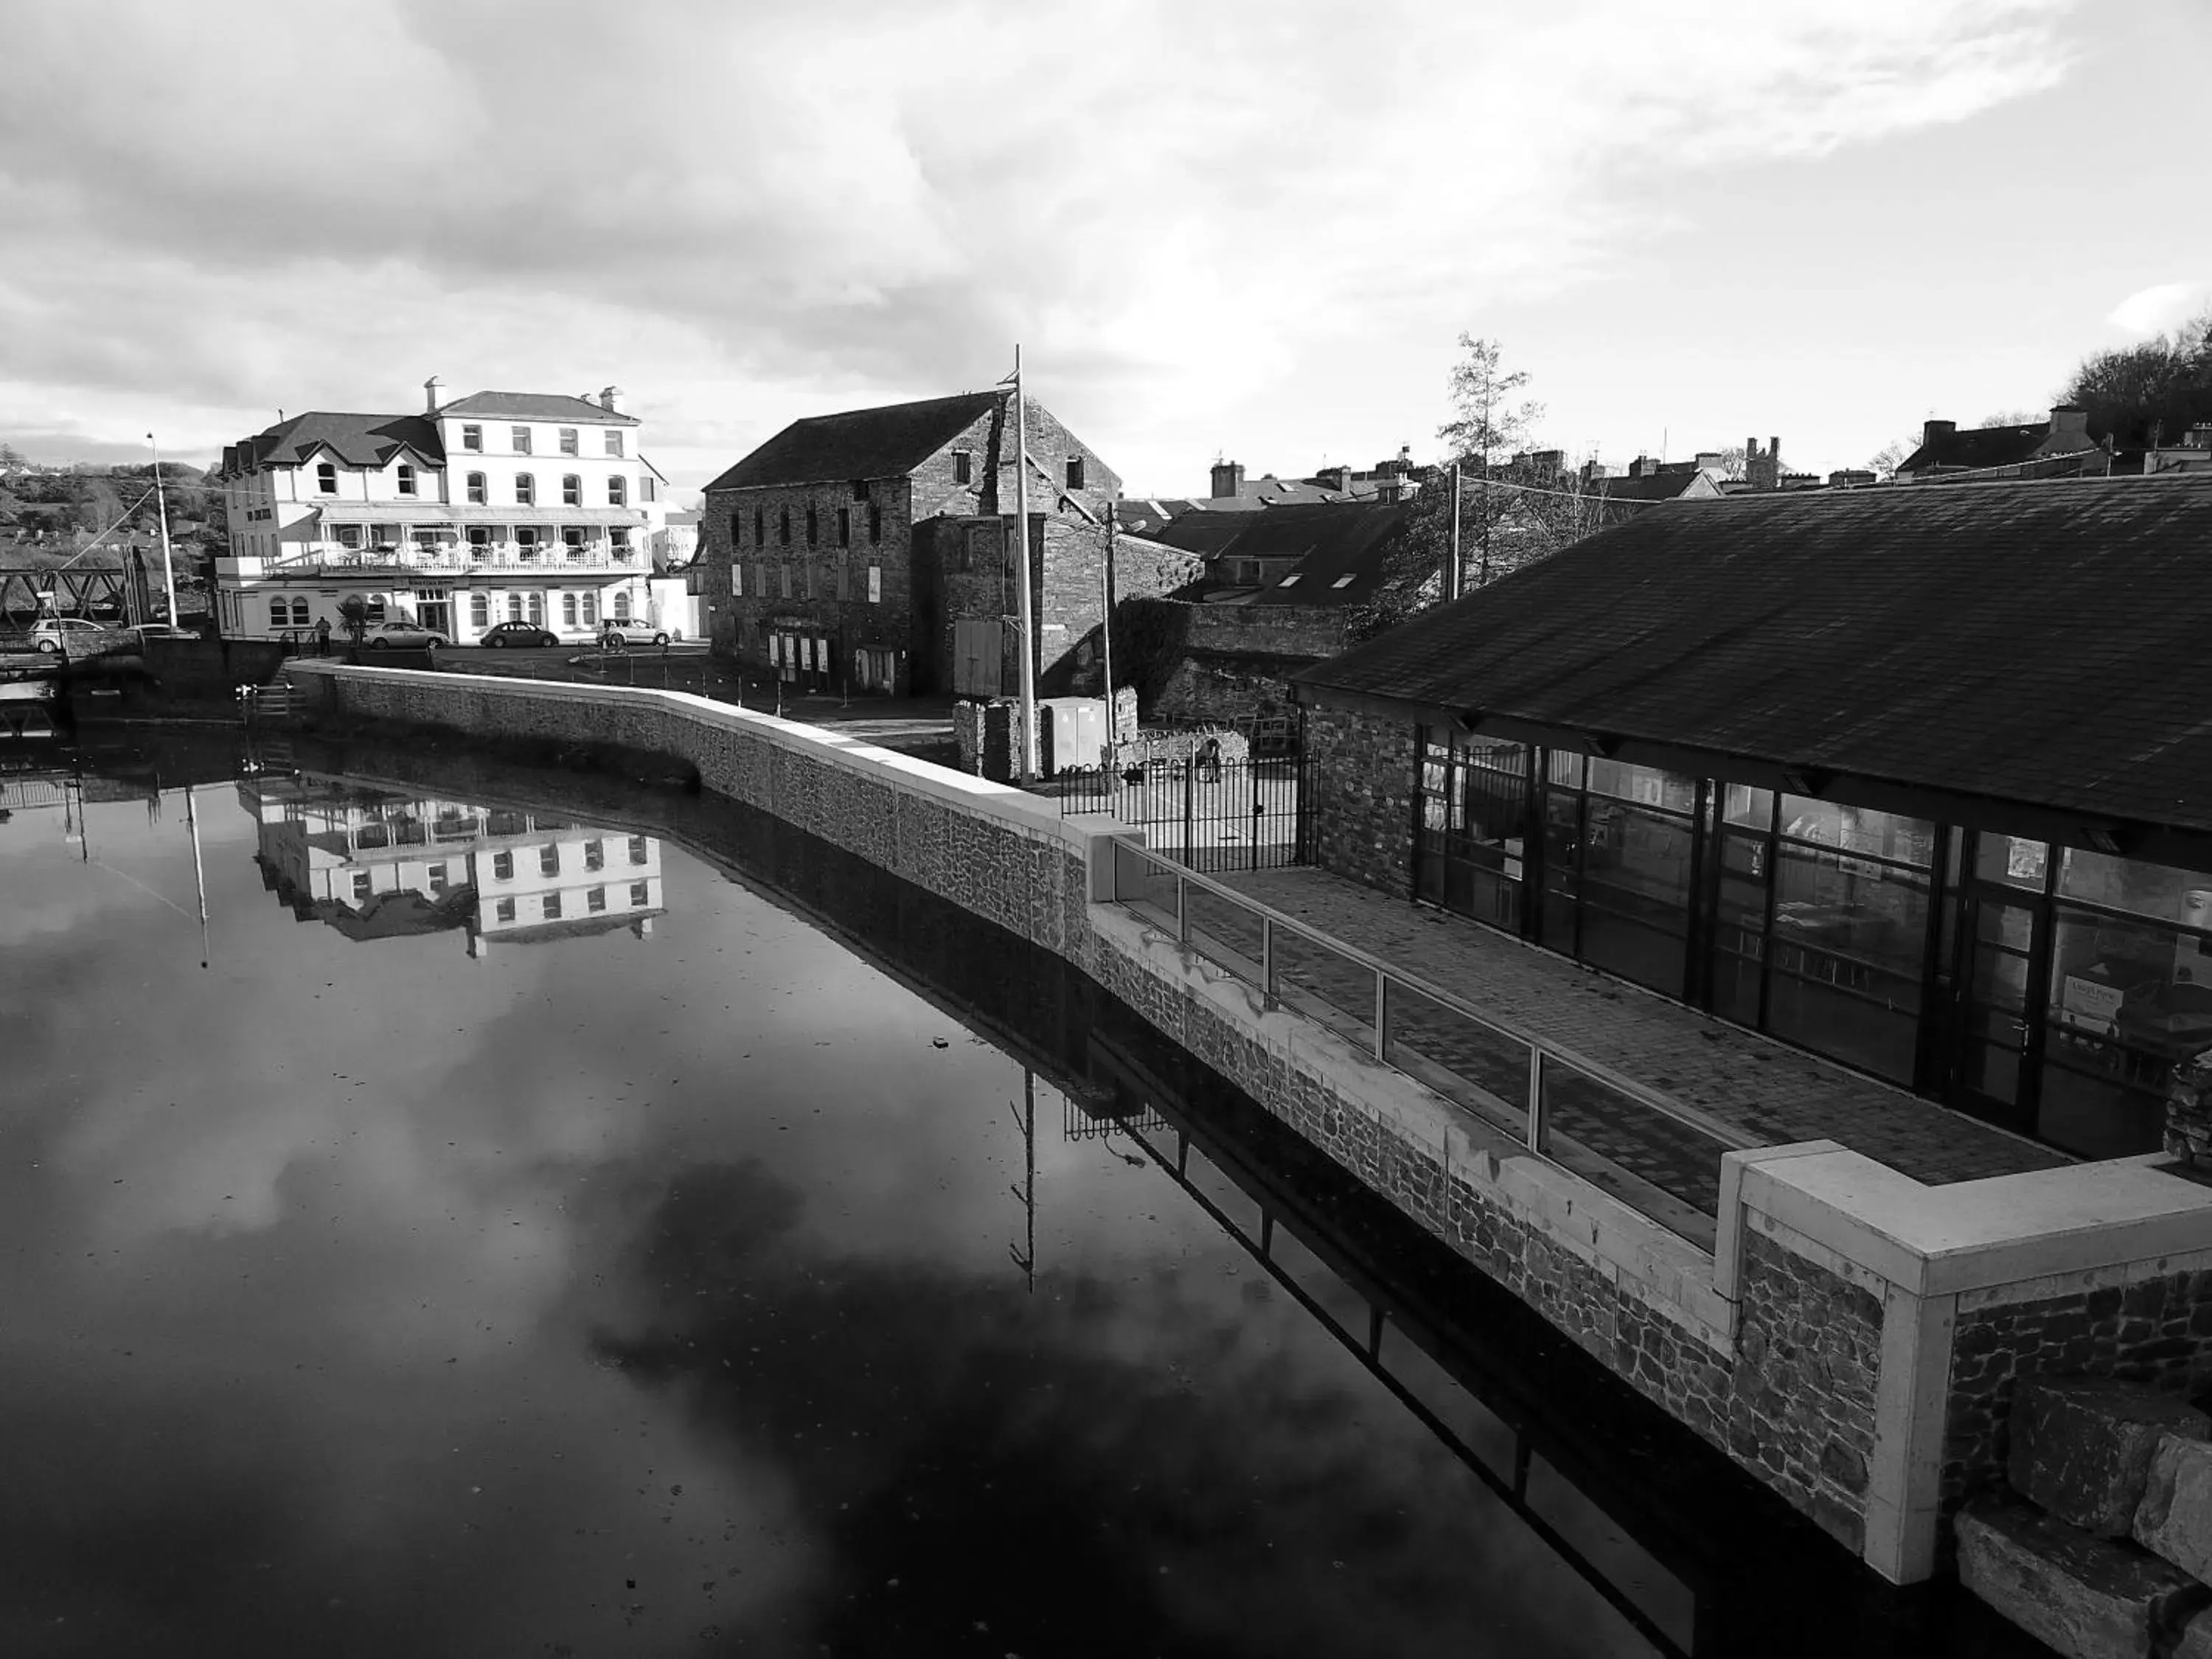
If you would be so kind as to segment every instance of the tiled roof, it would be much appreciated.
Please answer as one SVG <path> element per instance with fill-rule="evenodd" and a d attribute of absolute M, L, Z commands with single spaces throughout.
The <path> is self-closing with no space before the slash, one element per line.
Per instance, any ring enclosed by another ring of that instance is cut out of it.
<path fill-rule="evenodd" d="M 635 417 L 607 410 L 592 399 L 565 395 L 487 391 L 477 392 L 439 406 L 438 416 L 473 416 L 532 422 L 589 423 L 634 426 L 640 423 Z"/>
<path fill-rule="evenodd" d="M 1342 605 L 1369 597 L 1379 583 L 1387 548 L 1409 523 L 1409 508 L 1403 503 L 1343 502 L 1326 504 L 1293 504 L 1252 514 L 1193 513 L 1179 517 L 1152 534 L 1152 540 L 1204 556 L 1214 570 L 1229 559 L 1297 560 L 1293 569 L 1254 594 L 1249 603 L 1262 605 Z"/>
<path fill-rule="evenodd" d="M 2200 832 L 2212 831 L 2212 652 L 2205 649 L 2206 593 L 2212 589 L 2212 477 L 1966 483 L 1948 489 L 1759 494 L 1656 507 L 1449 606 L 1440 607 L 1300 676 L 1303 696 L 1324 703 L 1334 691 L 1844 774 Z"/>
<path fill-rule="evenodd" d="M 1589 480 L 1586 487 L 1590 493 L 1608 500 L 1646 501 L 1672 501 L 1683 498 L 1686 493 L 1695 489 L 1700 498 L 1719 492 L 1701 483 L 1705 475 L 1694 468 L 1681 471 L 1665 471 L 1633 477 L 1623 476 Z"/>
<path fill-rule="evenodd" d="M 903 477 L 1012 395 L 995 390 L 801 419 L 787 427 L 708 484 L 708 490 Z"/>
<path fill-rule="evenodd" d="M 296 465 L 307 463 L 319 449 L 327 448 L 347 465 L 381 468 L 404 447 L 433 464 L 443 464 L 444 453 L 435 425 L 422 416 L 313 411 L 280 422 L 240 445 L 258 465 Z"/>
<path fill-rule="evenodd" d="M 2030 424 L 1978 428 L 1936 434 L 1932 442 L 1925 442 L 1897 466 L 1899 472 L 1909 472 L 1936 465 L 1971 469 L 2017 465 L 2033 458 L 2051 433 L 2046 422 Z"/>

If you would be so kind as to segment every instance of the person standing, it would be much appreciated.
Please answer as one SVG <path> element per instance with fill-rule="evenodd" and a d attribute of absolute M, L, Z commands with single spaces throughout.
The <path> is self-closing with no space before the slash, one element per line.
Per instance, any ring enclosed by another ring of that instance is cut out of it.
<path fill-rule="evenodd" d="M 331 625 L 327 617 L 318 617 L 315 628 L 318 655 L 324 656 L 329 655 L 329 642 L 331 633 Z"/>

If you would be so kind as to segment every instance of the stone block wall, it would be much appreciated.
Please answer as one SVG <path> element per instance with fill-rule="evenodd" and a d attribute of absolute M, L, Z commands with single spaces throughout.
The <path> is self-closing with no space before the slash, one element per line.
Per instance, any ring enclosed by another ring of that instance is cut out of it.
<path fill-rule="evenodd" d="M 1169 675 L 1166 686 L 1153 702 L 1152 712 L 1156 720 L 1207 721 L 1239 726 L 1255 719 L 1294 715 L 1297 707 L 1289 701 L 1287 675 L 1304 664 L 1304 659 L 1237 658 L 1210 654 L 1186 656 Z"/>
<path fill-rule="evenodd" d="M 1316 864 L 1338 874 L 1400 896 L 1411 892 L 1415 786 L 1415 728 L 1407 722 L 1321 705 L 1309 708 L 1306 724 L 1306 790 L 1310 805 L 1310 842 Z"/>
<path fill-rule="evenodd" d="M 855 648 L 910 651 L 915 602 L 911 574 L 909 501 L 904 480 L 858 480 L 867 495 L 857 498 L 854 482 L 710 491 L 701 523 L 702 602 L 711 606 L 709 636 L 714 645 L 749 664 L 766 664 L 768 634 L 781 627 L 833 641 L 833 676 L 842 676 Z M 870 570 L 876 571 L 878 599 L 870 600 Z M 876 514 L 877 533 L 870 535 L 872 508 Z"/>
<path fill-rule="evenodd" d="M 2084 1287 L 2040 1298 L 1960 1307 L 1954 1330 L 1950 1382 L 1946 1409 L 1942 1488 L 1945 1513 L 2002 1485 L 2010 1449 L 2008 1426 L 2019 1379 L 2033 1375 L 2108 1376 L 2193 1398 L 2212 1389 L 2212 1272 L 2192 1271 L 2146 1277 L 2127 1284 Z"/>

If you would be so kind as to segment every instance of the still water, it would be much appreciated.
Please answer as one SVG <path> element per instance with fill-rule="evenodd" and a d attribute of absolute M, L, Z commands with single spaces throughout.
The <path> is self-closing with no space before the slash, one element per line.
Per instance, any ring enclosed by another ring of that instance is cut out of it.
<path fill-rule="evenodd" d="M 1125 1070 L 1109 1090 L 1052 1061 L 1069 1035 L 986 1041 L 955 998 L 856 950 L 711 854 L 583 816 L 554 795 L 492 802 L 261 759 L 185 763 L 155 751 L 125 779 L 0 775 L 0 1051 L 7 1070 L 0 1132 L 0 1651 L 11 1655 L 1642 1654 L 1698 1645 L 1697 1595 L 1411 1344 L 1381 1345 L 1375 1306 L 1176 1121 Z M 1001 948 L 930 924 L 940 962 Z"/>

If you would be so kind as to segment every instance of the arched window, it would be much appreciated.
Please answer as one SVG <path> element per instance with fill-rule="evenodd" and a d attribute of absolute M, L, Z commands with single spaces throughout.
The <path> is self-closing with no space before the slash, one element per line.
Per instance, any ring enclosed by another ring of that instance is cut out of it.
<path fill-rule="evenodd" d="M 470 611 L 471 626 L 480 629 L 489 627 L 489 602 L 488 594 L 481 591 L 471 594 Z"/>
<path fill-rule="evenodd" d="M 515 477 L 515 495 L 518 504 L 525 506 L 534 506 L 535 494 L 534 475 L 530 473 L 518 473 Z"/>
<path fill-rule="evenodd" d="M 524 600 L 520 592 L 510 592 L 507 597 L 508 620 L 521 622 L 524 617 Z"/>
<path fill-rule="evenodd" d="M 288 624 L 288 601 L 282 597 L 270 599 L 270 624 L 272 629 L 284 629 Z"/>
<path fill-rule="evenodd" d="M 332 462 L 318 463 L 317 471 L 318 489 L 319 493 L 331 495 L 337 494 L 337 467 Z"/>
<path fill-rule="evenodd" d="M 310 624 L 309 603 L 302 597 L 295 597 L 290 603 L 292 626 L 303 628 Z"/>
<path fill-rule="evenodd" d="M 628 589 L 617 589 L 612 599 L 612 615 L 614 619 L 619 622 L 627 622 L 630 617 L 630 594 Z"/>
<path fill-rule="evenodd" d="M 578 596 L 574 591 L 569 590 L 562 593 L 562 623 L 565 627 L 574 629 L 578 624 L 579 611 Z"/>
<path fill-rule="evenodd" d="M 611 506 L 617 507 L 627 507 L 627 481 L 623 477 L 617 475 L 610 477 L 608 481 L 608 500 Z"/>
<path fill-rule="evenodd" d="M 402 463 L 396 467 L 396 477 L 398 493 L 404 495 L 414 495 L 417 493 L 416 469 L 410 464 Z"/>
<path fill-rule="evenodd" d="M 481 472 L 471 472 L 466 475 L 466 499 L 469 504 L 483 505 L 488 503 L 487 476 Z"/>
<path fill-rule="evenodd" d="M 562 481 L 562 505 L 571 507 L 580 507 L 582 503 L 582 493 L 580 477 L 577 475 L 564 475 Z"/>

